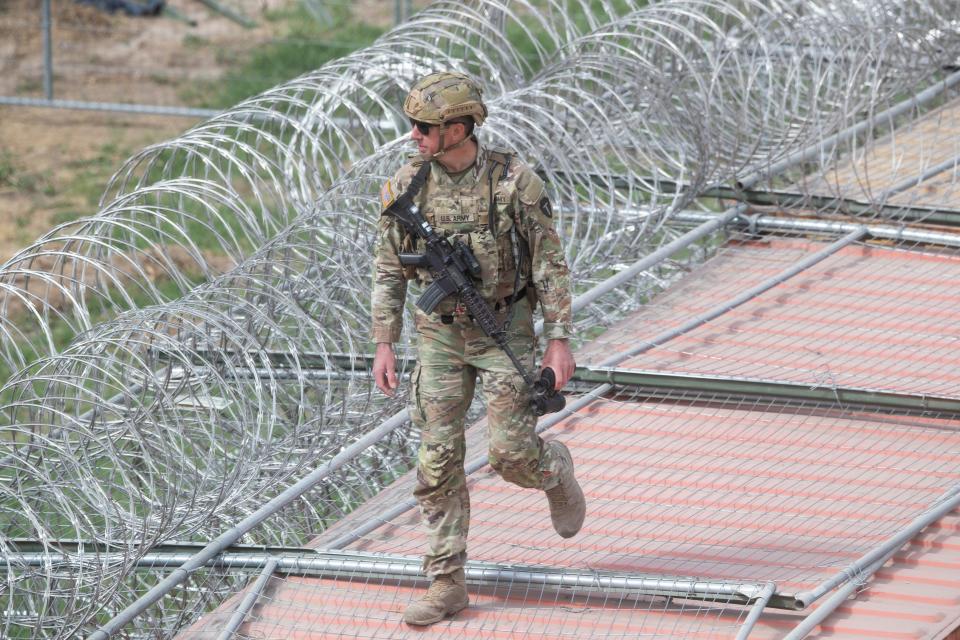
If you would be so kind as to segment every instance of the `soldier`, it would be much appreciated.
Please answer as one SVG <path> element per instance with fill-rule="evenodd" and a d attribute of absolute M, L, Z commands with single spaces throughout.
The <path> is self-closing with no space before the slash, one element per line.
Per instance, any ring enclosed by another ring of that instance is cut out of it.
<path fill-rule="evenodd" d="M 542 180 L 525 164 L 508 152 L 484 148 L 473 132 L 488 116 L 478 86 L 464 74 L 436 72 L 421 79 L 411 90 L 404 104 L 419 152 L 384 185 L 381 194 L 383 212 L 405 191 L 423 162 L 432 162 L 428 179 L 415 199 L 428 221 L 445 237 L 462 240 L 471 248 L 482 269 L 476 286 L 497 314 L 498 322 L 507 323 L 510 346 L 530 371 L 534 365 L 536 345 L 532 315 L 537 300 L 542 308 L 547 346 L 541 366 L 554 369 L 558 391 L 569 380 L 576 366 L 567 341 L 572 333 L 570 277 Z M 417 308 L 415 318 L 419 361 L 411 377 L 410 417 L 421 433 L 415 493 L 429 540 L 423 570 L 433 580 L 424 597 L 408 606 L 403 620 L 412 625 L 429 625 L 465 608 L 469 603 L 463 574 L 470 509 L 463 466 L 465 453 L 464 421 L 479 373 L 488 405 L 489 463 L 507 482 L 546 491 L 554 529 L 564 538 L 577 534 L 585 517 L 585 498 L 574 476 L 569 450 L 559 441 L 544 442 L 535 432 L 536 417 L 530 405 L 531 391 L 503 351 L 472 320 L 455 296 L 449 296 L 429 315 Z M 428 269 L 401 265 L 398 254 L 416 252 L 413 240 L 393 215 L 381 215 L 376 248 L 372 305 L 372 339 L 377 343 L 373 374 L 380 391 L 393 396 L 397 386 L 393 345 L 399 338 L 408 280 L 425 287 L 433 279 Z"/>

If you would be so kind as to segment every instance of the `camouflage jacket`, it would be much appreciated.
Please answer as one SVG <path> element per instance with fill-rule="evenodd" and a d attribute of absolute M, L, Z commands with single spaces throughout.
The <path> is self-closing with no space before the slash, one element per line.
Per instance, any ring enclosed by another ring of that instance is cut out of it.
<path fill-rule="evenodd" d="M 558 235 L 553 225 L 552 210 L 542 180 L 518 158 L 508 155 L 509 161 L 494 189 L 494 221 L 489 220 L 490 173 L 503 155 L 479 147 L 476 164 L 452 178 L 435 160 L 425 185 L 415 199 L 428 221 L 445 237 L 462 239 L 472 250 L 481 266 L 481 277 L 475 282 L 483 297 L 492 305 L 513 294 L 517 267 L 511 237 L 511 229 L 516 226 L 517 238 L 527 249 L 521 265 L 520 288 L 527 286 L 531 300 L 539 299 L 544 319 L 544 336 L 548 339 L 571 337 L 572 331 L 570 276 Z M 423 251 L 421 247 L 415 248 L 399 221 L 391 215 L 380 215 L 374 261 L 371 339 L 375 342 L 395 342 L 399 340 L 408 279 L 415 279 L 421 287 L 433 281 L 428 269 L 403 268 L 397 254 Z M 406 189 L 423 160 L 416 156 L 383 185 L 381 199 L 383 211 Z M 451 314 L 457 302 L 452 296 L 440 303 L 436 314 Z"/>

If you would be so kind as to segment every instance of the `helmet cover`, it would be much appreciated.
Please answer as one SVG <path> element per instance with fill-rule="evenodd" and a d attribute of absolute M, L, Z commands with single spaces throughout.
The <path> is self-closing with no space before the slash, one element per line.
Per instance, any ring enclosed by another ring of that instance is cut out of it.
<path fill-rule="evenodd" d="M 460 117 L 471 117 L 479 127 L 487 117 L 487 110 L 482 101 L 481 88 L 466 75 L 454 72 L 438 72 L 423 77 L 412 87 L 404 103 L 403 110 L 411 119 L 431 124 L 440 125 Z"/>

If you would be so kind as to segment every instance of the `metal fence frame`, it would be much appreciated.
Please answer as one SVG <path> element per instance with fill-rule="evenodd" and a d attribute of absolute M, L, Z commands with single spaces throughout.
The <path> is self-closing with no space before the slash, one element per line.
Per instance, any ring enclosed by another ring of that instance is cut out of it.
<path fill-rule="evenodd" d="M 791 640 L 805 637 L 915 535 L 960 505 L 960 484 L 951 488 L 916 516 L 908 525 L 813 589 L 795 594 L 778 593 L 775 583 L 739 584 L 692 584 L 671 576 L 625 576 L 622 583 L 612 579 L 608 588 L 626 588 L 663 596 L 665 587 L 676 597 L 705 598 L 738 597 L 752 607 L 736 638 L 746 639 L 766 606 L 802 611 L 831 591 L 838 590 L 786 636 Z M 186 579 L 195 569 L 213 564 L 236 564 L 261 571 L 253 588 L 246 595 L 231 618 L 231 628 L 238 628 L 256 601 L 266 578 L 283 564 L 301 565 L 305 561 L 265 555 L 229 553 L 221 559 L 229 547 L 270 515 L 277 512 L 371 444 L 384 437 L 408 420 L 406 409 L 398 413 L 273 500 L 263 505 L 259 510 L 188 558 L 159 584 L 88 637 L 92 640 L 106 640 Z M 562 411 L 539 422 L 537 432 L 543 432 L 614 389 L 615 384 L 647 384 L 643 373 L 632 372 L 618 378 L 614 369 L 603 370 L 722 314 L 801 272 L 852 243 L 874 235 L 884 237 L 885 228 L 862 225 L 832 225 L 800 220 L 787 222 L 809 231 L 845 234 L 837 240 L 733 299 L 650 341 L 611 358 L 596 367 L 583 368 L 583 380 L 611 379 L 576 399 Z M 635 274 L 649 268 L 707 235 L 737 222 L 744 205 L 737 205 L 721 215 L 701 214 L 698 227 L 624 271 Z M 334 554 L 330 569 L 327 560 L 316 559 L 318 570 L 336 570 L 341 549 L 416 506 L 415 500 L 409 498 L 364 524 L 336 538 L 324 548 L 310 553 Z M 384 563 L 396 568 L 381 568 L 383 572 L 411 577 L 420 571 L 418 562 L 398 557 L 355 559 L 374 568 Z M 596 575 L 580 579 L 577 574 L 552 574 L 530 569 L 521 577 L 511 574 L 511 579 L 546 585 L 555 579 L 586 580 L 603 588 Z M 619 273 L 574 300 L 576 311 L 625 280 Z M 469 563 L 468 578 L 479 581 L 504 569 Z M 927 238 L 951 247 L 960 243 L 960 235 L 946 233 Z M 468 475 L 488 464 L 484 455 L 464 465 Z M 760 221 L 772 230 L 785 228 L 782 219 L 779 225 L 772 221 Z"/>
<path fill-rule="evenodd" d="M 32 98 L 17 96 L 0 96 L 0 106 L 14 106 L 71 110 L 100 111 L 140 115 L 158 115 L 205 119 L 217 115 L 221 111 L 213 109 L 142 104 L 55 99 L 54 87 L 55 65 L 53 51 L 51 0 L 41 0 L 39 7 L 41 22 L 43 66 L 43 98 Z M 413 13 L 412 0 L 394 0 L 394 24 L 399 24 L 410 18 Z"/>

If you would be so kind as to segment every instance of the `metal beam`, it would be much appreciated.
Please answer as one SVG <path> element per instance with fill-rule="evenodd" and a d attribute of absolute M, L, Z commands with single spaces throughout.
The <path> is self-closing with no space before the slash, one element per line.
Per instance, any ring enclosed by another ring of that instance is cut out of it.
<path fill-rule="evenodd" d="M 230 640 L 244 622 L 263 592 L 270 578 L 278 567 L 279 562 L 278 558 L 271 558 L 265 564 L 258 578 L 235 610 L 228 622 L 221 630 L 216 640 Z"/>
<path fill-rule="evenodd" d="M 813 589 L 796 594 L 796 598 L 802 609 L 807 607 L 825 594 L 843 583 L 862 577 L 867 569 L 876 563 L 888 559 L 891 555 L 932 523 L 937 521 L 960 506 L 960 483 L 952 487 L 909 524 L 883 543 L 873 549 L 832 577 Z"/>
<path fill-rule="evenodd" d="M 761 206 L 774 206 L 784 209 L 810 209 L 818 211 L 834 211 L 845 215 L 879 217 L 883 219 L 893 219 L 951 226 L 960 226 L 960 210 L 938 207 L 892 204 L 881 202 L 868 202 L 844 197 L 781 191 L 746 189 L 742 190 L 723 186 L 713 186 L 701 192 L 700 197 L 713 197 L 738 201 Z"/>
<path fill-rule="evenodd" d="M 643 342 L 627 351 L 613 355 L 600 365 L 610 366 L 659 346 L 679 336 L 689 332 L 768 291 L 834 254 L 844 247 L 866 236 L 866 227 L 858 226 L 854 230 L 818 252 L 810 255 L 765 281 L 747 290 L 730 300 L 720 304 L 691 319 L 679 326 L 661 333 L 647 341 Z"/>
<path fill-rule="evenodd" d="M 41 17 L 44 67 L 43 68 L 43 75 L 44 95 L 47 100 L 53 100 L 53 82 L 52 37 L 51 0 L 43 0 L 41 6 Z"/>
<path fill-rule="evenodd" d="M 960 398 L 922 394 L 901 393 L 881 390 L 838 386 L 813 386 L 809 384 L 725 376 L 585 365 L 576 367 L 570 381 L 576 383 L 607 383 L 624 387 L 640 387 L 668 392 L 688 392 L 718 394 L 733 397 L 768 398 L 788 402 L 814 402 L 894 411 L 904 413 L 936 413 L 960 416 Z M 269 352 L 267 356 L 279 366 L 275 369 L 256 369 L 251 372 L 263 379 L 304 379 L 329 380 L 367 377 L 373 361 L 373 356 L 333 356 L 311 358 L 309 353 L 297 358 L 301 367 L 295 372 L 282 368 L 282 363 L 289 363 L 291 359 L 288 354 Z M 347 372 L 327 369 L 324 365 L 338 362 L 353 368 Z M 413 361 L 406 359 L 400 361 L 401 369 L 409 371 Z"/>
<path fill-rule="evenodd" d="M 927 206 L 870 202 L 844 197 L 777 190 L 740 189 L 716 183 L 698 191 L 696 195 L 701 198 L 715 198 L 762 206 L 777 207 L 784 209 L 803 209 L 821 211 L 829 211 L 852 216 L 868 216 L 949 226 L 960 226 L 960 210 L 935 206 Z M 588 174 L 582 177 L 600 185 L 611 185 L 617 188 L 625 188 L 645 180 L 631 181 L 623 177 Z M 655 182 L 661 193 L 676 193 L 690 190 L 690 186 L 673 180 L 657 179 L 647 179 L 651 183 Z M 678 220 L 678 215 L 686 212 L 671 213 L 671 219 Z M 920 176 L 909 179 L 916 182 Z M 554 172 L 560 175 L 564 172 Z"/>
<path fill-rule="evenodd" d="M 819 606 L 787 635 L 783 640 L 802 640 L 859 589 L 898 551 L 925 528 L 960 506 L 960 485 L 955 485 L 936 502 L 923 514 L 883 544 L 869 552 L 830 579 L 813 590 L 796 594 L 796 603 L 802 610 L 834 588 L 844 585 Z"/>
<path fill-rule="evenodd" d="M 589 589 L 600 595 L 623 593 L 715 601 L 745 605 L 770 599 L 769 584 L 656 574 L 644 574 L 599 570 L 586 571 L 568 568 L 532 565 L 510 565 L 473 561 L 468 561 L 465 567 L 466 578 L 473 584 L 494 587 L 510 586 L 584 590 Z M 275 553 L 264 551 L 223 551 L 193 568 L 210 568 L 239 571 L 260 570 L 263 583 L 264 568 L 285 576 L 315 577 L 328 579 L 366 577 L 378 580 L 389 578 L 416 581 L 424 580 L 421 557 L 299 548 Z M 137 560 L 137 567 L 145 569 L 177 569 L 192 558 L 190 553 L 171 551 L 167 553 L 152 551 Z M 70 555 L 53 553 L 27 553 L 14 558 L 0 557 L 0 566 L 9 569 L 26 566 L 43 567 L 53 563 L 74 561 Z M 782 608 L 793 608 L 793 598 L 774 600 Z"/>
<path fill-rule="evenodd" d="M 750 634 L 758 621 L 764 609 L 769 603 L 771 599 L 776 593 L 776 584 L 773 582 L 768 582 L 760 595 L 755 601 L 735 640 L 747 640 Z"/>
<path fill-rule="evenodd" d="M 195 569 L 204 566 L 256 526 L 298 498 L 322 480 L 351 460 L 361 452 L 389 435 L 400 425 L 406 422 L 406 413 L 399 413 L 342 450 L 339 454 L 304 477 L 205 546 L 186 560 L 169 576 L 161 581 L 90 635 L 90 640 L 105 640 L 159 600 L 172 589 L 184 581 Z"/>
<path fill-rule="evenodd" d="M 895 195 L 916 187 L 925 181 L 950 169 L 955 171 L 960 160 L 960 156 L 956 156 L 927 168 L 919 174 L 901 181 L 886 189 L 876 196 L 881 202 Z"/>
<path fill-rule="evenodd" d="M 900 393 L 848 387 L 825 386 L 815 387 L 805 384 L 730 377 L 626 369 L 611 367 L 600 367 L 583 366 L 577 367 L 573 379 L 580 382 L 605 383 L 670 391 L 685 391 L 736 396 L 772 398 L 778 400 L 835 404 L 909 412 L 936 413 L 960 415 L 960 399 L 947 397 Z"/>
<path fill-rule="evenodd" d="M 737 180 L 735 184 L 738 189 L 750 189 L 763 180 L 769 179 L 796 165 L 809 161 L 869 130 L 872 126 L 888 126 L 892 128 L 895 119 L 911 110 L 927 104 L 960 83 L 960 71 L 954 71 L 943 80 L 899 103 L 881 112 L 876 113 L 852 126 L 796 152 L 786 154 L 783 158 L 766 166 L 761 166 Z"/>
<path fill-rule="evenodd" d="M 63 100 L 17 97 L 6 96 L 0 98 L 0 105 L 68 109 L 92 111 L 104 111 L 128 113 L 142 115 L 153 115 L 176 116 L 205 119 L 220 114 L 220 110 L 194 108 L 153 106 L 118 103 Z"/>
<path fill-rule="evenodd" d="M 946 231 L 929 230 L 882 224 L 866 224 L 836 221 L 829 221 L 771 215 L 754 215 L 737 218 L 732 223 L 746 229 L 757 231 L 812 232 L 832 235 L 851 232 L 862 227 L 869 238 L 951 247 L 960 247 L 960 233 L 953 233 Z M 699 223 L 712 219 L 717 219 L 718 215 L 702 212 L 685 211 L 677 213 L 675 219 L 682 222 Z"/>

